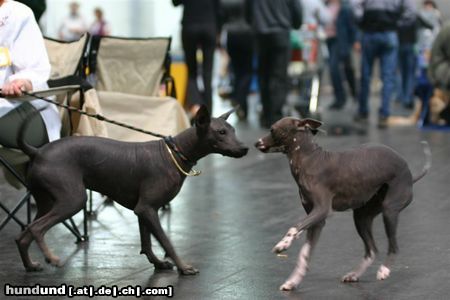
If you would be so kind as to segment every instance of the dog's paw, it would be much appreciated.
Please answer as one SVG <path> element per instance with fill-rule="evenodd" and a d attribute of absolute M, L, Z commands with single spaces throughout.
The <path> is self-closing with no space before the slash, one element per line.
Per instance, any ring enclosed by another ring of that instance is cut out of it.
<path fill-rule="evenodd" d="M 272 252 L 276 254 L 279 254 L 287 250 L 288 249 L 288 245 L 287 247 L 283 242 L 280 242 L 272 248 Z"/>
<path fill-rule="evenodd" d="M 40 263 L 36 262 L 32 262 L 31 265 L 27 266 L 26 267 L 26 271 L 29 272 L 39 272 L 43 270 L 43 269 Z"/>
<path fill-rule="evenodd" d="M 349 272 L 341 278 L 341 281 L 345 283 L 356 282 L 360 281 L 359 280 L 359 278 L 355 272 Z"/>
<path fill-rule="evenodd" d="M 45 258 L 45 261 L 49 264 L 56 267 L 61 267 L 62 265 L 59 257 L 55 256 L 50 258 Z"/>
<path fill-rule="evenodd" d="M 172 270 L 174 266 L 170 261 L 160 261 L 156 263 L 154 263 L 154 265 L 155 269 L 160 270 Z"/>
<path fill-rule="evenodd" d="M 383 280 L 387 279 L 390 275 L 390 269 L 383 265 L 382 264 L 378 270 L 377 275 L 377 280 Z"/>
<path fill-rule="evenodd" d="M 199 270 L 189 265 L 187 265 L 183 267 L 178 269 L 181 275 L 195 275 L 199 273 Z"/>
<path fill-rule="evenodd" d="M 290 281 L 286 281 L 283 285 L 281 285 L 279 289 L 281 290 L 279 291 L 290 291 L 294 289 L 295 289 L 296 285 L 296 284 Z"/>

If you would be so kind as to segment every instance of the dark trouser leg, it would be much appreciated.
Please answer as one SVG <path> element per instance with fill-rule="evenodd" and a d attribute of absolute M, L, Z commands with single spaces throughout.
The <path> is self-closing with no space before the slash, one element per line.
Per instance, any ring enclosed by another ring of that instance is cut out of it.
<path fill-rule="evenodd" d="M 357 90 L 355 74 L 353 64 L 352 57 L 350 53 L 349 55 L 343 58 L 344 71 L 346 78 L 352 97 L 356 100 L 358 94 Z"/>
<path fill-rule="evenodd" d="M 412 105 L 413 101 L 413 95 L 415 83 L 416 58 L 413 44 L 409 44 L 400 46 L 399 53 L 400 53 L 398 62 L 401 75 L 401 98 L 402 104 L 407 105 Z"/>
<path fill-rule="evenodd" d="M 28 102 L 24 102 L 24 103 L 0 118 L 0 145 L 10 148 L 18 148 L 17 139 L 22 125 L 32 113 L 36 113 L 36 115 L 30 119 L 24 137 L 26 142 L 36 147 L 38 147 L 49 142 L 46 128 L 43 119 L 34 107 Z"/>
<path fill-rule="evenodd" d="M 288 79 L 287 70 L 289 59 L 289 53 L 290 49 L 289 45 L 290 41 L 288 32 L 280 32 L 272 35 L 269 40 L 272 44 L 269 49 L 269 57 L 270 65 L 268 77 L 269 77 L 268 88 L 269 102 L 271 103 L 271 107 L 269 119 L 272 124 L 282 118 L 282 108 L 286 101 L 288 85 L 287 83 Z"/>
<path fill-rule="evenodd" d="M 337 42 L 337 38 L 331 38 L 327 40 L 327 44 L 329 52 L 329 70 L 334 92 L 334 104 L 337 106 L 342 106 L 346 103 L 346 98 L 342 80 L 340 64 L 339 51 Z"/>
<path fill-rule="evenodd" d="M 381 78 L 383 83 L 382 94 L 382 101 L 379 113 L 381 117 L 388 117 L 390 114 L 390 103 L 393 93 L 395 89 L 395 72 L 397 68 L 398 52 L 398 40 L 396 32 L 385 32 L 382 40 L 382 44 L 380 58 L 381 74 Z"/>
<path fill-rule="evenodd" d="M 198 37 L 197 32 L 191 29 L 187 29 L 183 28 L 182 35 L 182 41 L 186 64 L 188 69 L 188 79 L 186 95 L 186 102 L 190 105 L 196 105 L 205 104 L 200 94 L 197 83 L 198 70 L 197 59 L 196 52 L 197 54 L 198 41 Z"/>
<path fill-rule="evenodd" d="M 361 82 L 359 98 L 359 114 L 363 116 L 367 116 L 369 112 L 368 102 L 369 100 L 370 87 L 373 65 L 375 59 L 377 46 L 375 38 L 369 33 L 364 33 L 362 41 L 362 50 L 361 73 Z"/>
<path fill-rule="evenodd" d="M 234 99 L 240 106 L 246 117 L 248 112 L 247 99 L 249 93 L 253 70 L 253 42 L 251 34 L 229 33 L 228 35 L 227 48 L 231 59 L 230 63 L 231 63 L 235 78 L 234 82 L 233 95 Z"/>
<path fill-rule="evenodd" d="M 212 71 L 213 67 L 214 55 L 216 43 L 216 32 L 214 29 L 204 28 L 202 34 L 201 43 L 201 47 L 203 54 L 202 71 L 202 75 L 204 88 L 204 92 L 203 96 L 204 102 L 211 114 L 212 112 Z"/>
<path fill-rule="evenodd" d="M 258 38 L 258 75 L 260 94 L 260 99 L 262 106 L 263 111 L 262 120 L 262 125 L 268 128 L 271 124 L 270 121 L 270 117 L 271 105 L 269 97 L 269 80 L 270 56 L 270 52 L 268 51 L 268 47 L 267 42 L 264 35 L 260 35 Z"/>

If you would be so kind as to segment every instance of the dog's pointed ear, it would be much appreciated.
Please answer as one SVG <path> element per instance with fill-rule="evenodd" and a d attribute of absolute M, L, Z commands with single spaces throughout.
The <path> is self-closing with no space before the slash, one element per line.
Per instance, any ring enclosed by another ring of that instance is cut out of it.
<path fill-rule="evenodd" d="M 239 107 L 239 105 L 236 106 L 227 112 L 223 114 L 220 116 L 218 117 L 221 119 L 227 120 L 230 115 L 236 111 Z"/>
<path fill-rule="evenodd" d="M 301 129 L 307 128 L 311 130 L 311 131 L 314 135 L 317 134 L 318 130 L 318 129 L 323 123 L 320 121 L 313 119 L 309 118 L 305 118 L 307 119 L 298 120 L 297 125 L 298 128 L 303 128 Z"/>
<path fill-rule="evenodd" d="M 207 128 L 209 125 L 211 120 L 209 112 L 206 106 L 202 104 L 196 114 L 194 123 L 196 128 L 200 129 L 198 130 L 203 130 Z"/>
<path fill-rule="evenodd" d="M 320 121 L 314 119 L 308 118 L 302 120 L 304 124 L 304 126 L 306 126 L 312 129 L 318 129 L 323 123 Z"/>

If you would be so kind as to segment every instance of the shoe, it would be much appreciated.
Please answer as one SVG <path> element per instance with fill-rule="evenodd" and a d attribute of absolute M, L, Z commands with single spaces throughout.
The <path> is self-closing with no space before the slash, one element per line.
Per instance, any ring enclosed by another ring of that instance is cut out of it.
<path fill-rule="evenodd" d="M 343 108 L 345 104 L 340 103 L 336 102 L 335 102 L 333 103 L 329 106 L 330 111 L 331 110 L 341 110 Z"/>
<path fill-rule="evenodd" d="M 384 116 L 380 116 L 378 120 L 378 128 L 380 129 L 384 129 L 388 127 L 388 117 Z"/>
<path fill-rule="evenodd" d="M 362 114 L 358 113 L 360 114 L 355 115 L 353 119 L 354 121 L 354 122 L 362 124 L 367 124 L 368 122 L 368 115 L 366 114 Z"/>

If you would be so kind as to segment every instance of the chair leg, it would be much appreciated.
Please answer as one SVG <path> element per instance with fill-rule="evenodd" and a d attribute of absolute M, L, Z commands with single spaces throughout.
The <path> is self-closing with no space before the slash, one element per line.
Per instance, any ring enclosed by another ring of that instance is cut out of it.
<path fill-rule="evenodd" d="M 12 219 L 24 230 L 26 226 L 23 222 L 18 219 L 15 215 L 20 208 L 26 203 L 30 201 L 31 194 L 27 190 L 27 192 L 24 196 L 19 202 L 11 211 L 0 202 L 0 207 L 7 213 L 7 217 L 0 223 L 0 230 L 2 230 L 7 223 Z"/>

